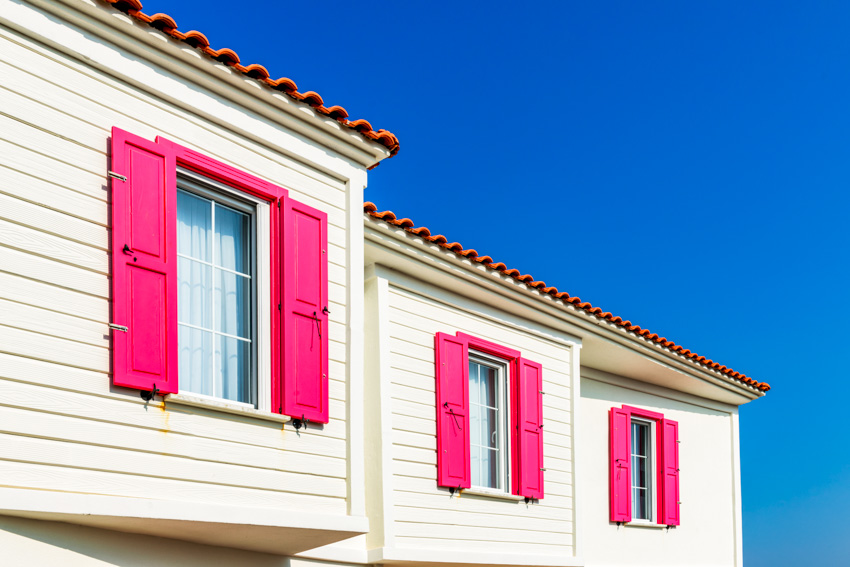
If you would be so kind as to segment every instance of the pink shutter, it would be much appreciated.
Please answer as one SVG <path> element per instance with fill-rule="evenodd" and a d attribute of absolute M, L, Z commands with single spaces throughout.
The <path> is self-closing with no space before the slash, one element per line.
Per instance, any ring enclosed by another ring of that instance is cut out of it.
<path fill-rule="evenodd" d="M 466 339 L 438 332 L 435 338 L 436 372 L 438 485 L 453 488 L 469 488 L 471 484 L 470 461 L 468 344 Z"/>
<path fill-rule="evenodd" d="M 515 469 L 518 474 L 516 489 L 518 495 L 538 499 L 543 498 L 543 432 L 542 409 L 542 365 L 520 357 L 517 361 L 516 389 L 517 403 L 517 437 L 516 448 L 517 452 Z"/>
<path fill-rule="evenodd" d="M 612 408 L 610 414 L 610 500 L 611 514 L 610 518 L 612 522 L 626 522 L 631 521 L 631 474 L 630 441 L 631 415 L 627 410 Z"/>
<path fill-rule="evenodd" d="M 660 479 L 661 487 L 661 509 L 659 523 L 667 525 L 680 525 L 679 486 L 678 422 L 667 419 L 663 419 L 662 427 Z"/>
<path fill-rule="evenodd" d="M 282 327 L 281 364 L 281 412 L 294 418 L 323 423 L 329 422 L 328 373 L 328 315 L 327 217 L 325 213 L 287 197 L 282 199 L 280 233 L 282 238 L 280 272 Z"/>
<path fill-rule="evenodd" d="M 178 389 L 176 214 L 176 167 L 174 155 L 169 149 L 114 127 L 112 133 L 112 170 L 127 179 L 112 178 L 111 192 L 112 206 L 112 323 L 128 327 L 127 333 L 117 330 L 112 331 L 113 381 L 114 385 L 146 390 L 158 389 L 163 393 L 176 393 Z"/>

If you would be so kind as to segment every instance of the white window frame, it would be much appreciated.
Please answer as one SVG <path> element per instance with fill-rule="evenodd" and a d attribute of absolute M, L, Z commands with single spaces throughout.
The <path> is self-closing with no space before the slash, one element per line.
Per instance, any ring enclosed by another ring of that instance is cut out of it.
<path fill-rule="evenodd" d="M 634 499 L 634 488 L 631 477 L 629 495 L 631 500 L 632 520 L 628 523 L 655 525 L 658 516 L 657 501 L 658 488 L 657 483 L 658 472 L 657 467 L 657 429 L 658 421 L 646 418 L 632 416 L 630 423 L 630 444 L 629 448 L 630 468 L 634 476 L 634 456 L 632 452 L 632 446 L 631 425 L 636 423 L 647 427 L 648 434 L 647 453 L 647 504 L 648 518 L 635 518 L 636 503 Z"/>
<path fill-rule="evenodd" d="M 469 348 L 468 353 L 468 362 L 474 362 L 497 370 L 496 384 L 497 390 L 497 399 L 504 405 L 497 409 L 497 418 L 500 435 L 498 450 L 500 454 L 498 474 L 503 485 L 497 488 L 484 486 L 472 485 L 471 490 L 475 492 L 490 493 L 497 495 L 511 494 L 511 456 L 510 416 L 511 400 L 509 383 L 510 379 L 510 373 L 509 362 L 502 358 Z M 472 433 L 470 426 L 470 448 L 473 444 Z M 471 413 L 472 401 L 469 401 Z"/>
<path fill-rule="evenodd" d="M 254 232 L 252 245 L 253 255 L 254 296 L 250 307 L 254 331 L 252 354 L 254 403 L 245 403 L 217 397 L 183 391 L 179 393 L 201 400 L 207 400 L 213 405 L 225 404 L 237 408 L 256 409 L 265 412 L 271 412 L 271 316 L 270 203 L 197 173 L 178 166 L 177 171 L 177 188 L 206 198 L 215 200 L 223 205 L 251 211 Z"/>

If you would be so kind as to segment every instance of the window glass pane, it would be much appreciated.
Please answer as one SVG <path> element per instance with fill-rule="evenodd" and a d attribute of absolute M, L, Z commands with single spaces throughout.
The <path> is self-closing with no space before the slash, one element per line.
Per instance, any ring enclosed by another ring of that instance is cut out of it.
<path fill-rule="evenodd" d="M 211 263 L 211 201 L 179 190 L 177 196 L 177 253 Z"/>
<path fill-rule="evenodd" d="M 482 382 L 481 403 L 491 407 L 497 407 L 497 377 L 498 373 L 497 369 L 490 367 L 482 367 Z"/>
<path fill-rule="evenodd" d="M 480 457 L 481 449 L 473 443 L 470 448 L 471 472 L 471 486 L 482 486 L 481 471 L 481 462 Z"/>
<path fill-rule="evenodd" d="M 251 279 L 243 276 L 222 270 L 216 268 L 215 296 L 215 321 L 216 331 L 245 338 L 250 338 L 251 322 L 250 303 Z"/>
<path fill-rule="evenodd" d="M 215 339 L 215 362 L 216 366 L 215 387 L 215 396 L 222 398 L 242 402 L 249 402 L 251 398 L 250 377 L 250 355 L 251 351 L 249 342 L 216 334 Z"/>
<path fill-rule="evenodd" d="M 478 391 L 479 389 L 479 371 L 480 365 L 476 362 L 469 360 L 469 398 L 471 404 L 479 404 L 479 399 Z"/>
<path fill-rule="evenodd" d="M 483 409 L 482 412 L 485 418 L 482 429 L 483 437 L 481 443 L 484 447 L 497 448 L 499 439 L 498 434 L 499 427 L 497 411 L 493 409 Z"/>
<path fill-rule="evenodd" d="M 497 478 L 495 472 L 497 461 L 495 457 L 495 452 L 483 448 L 480 449 L 481 457 L 481 482 L 480 486 L 492 488 L 496 488 L 499 486 L 496 484 Z"/>
<path fill-rule="evenodd" d="M 178 321 L 207 329 L 212 327 L 212 289 L 211 266 L 186 258 L 178 257 Z"/>
<path fill-rule="evenodd" d="M 216 256 L 215 265 L 242 273 L 248 274 L 250 270 L 250 256 L 248 247 L 251 240 L 249 236 L 250 223 L 248 215 L 220 205 L 216 204 L 215 217 Z"/>
<path fill-rule="evenodd" d="M 207 395 L 213 395 L 210 377 L 212 373 L 212 333 L 184 326 L 178 325 L 178 354 L 180 385 L 180 389 L 193 393 Z"/>

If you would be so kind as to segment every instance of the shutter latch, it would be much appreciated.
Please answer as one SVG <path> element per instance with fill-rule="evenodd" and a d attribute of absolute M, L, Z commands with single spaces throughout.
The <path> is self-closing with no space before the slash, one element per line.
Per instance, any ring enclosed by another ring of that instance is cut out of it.
<path fill-rule="evenodd" d="M 127 177 L 110 170 L 109 172 L 108 170 L 108 177 L 114 178 L 121 181 L 125 182 L 127 181 Z"/>
<path fill-rule="evenodd" d="M 108 326 L 110 329 L 118 331 L 125 332 L 125 333 L 129 331 L 129 328 L 126 326 L 113 323 L 109 323 Z"/>

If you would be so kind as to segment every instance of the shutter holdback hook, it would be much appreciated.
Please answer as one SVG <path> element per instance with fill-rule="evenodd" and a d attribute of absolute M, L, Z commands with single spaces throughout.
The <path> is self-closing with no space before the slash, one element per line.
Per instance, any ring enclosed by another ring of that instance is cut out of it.
<path fill-rule="evenodd" d="M 140 391 L 140 397 L 146 401 L 146 402 L 150 402 L 161 390 L 157 388 L 155 382 L 151 391 L 146 391 L 144 390 Z"/>

